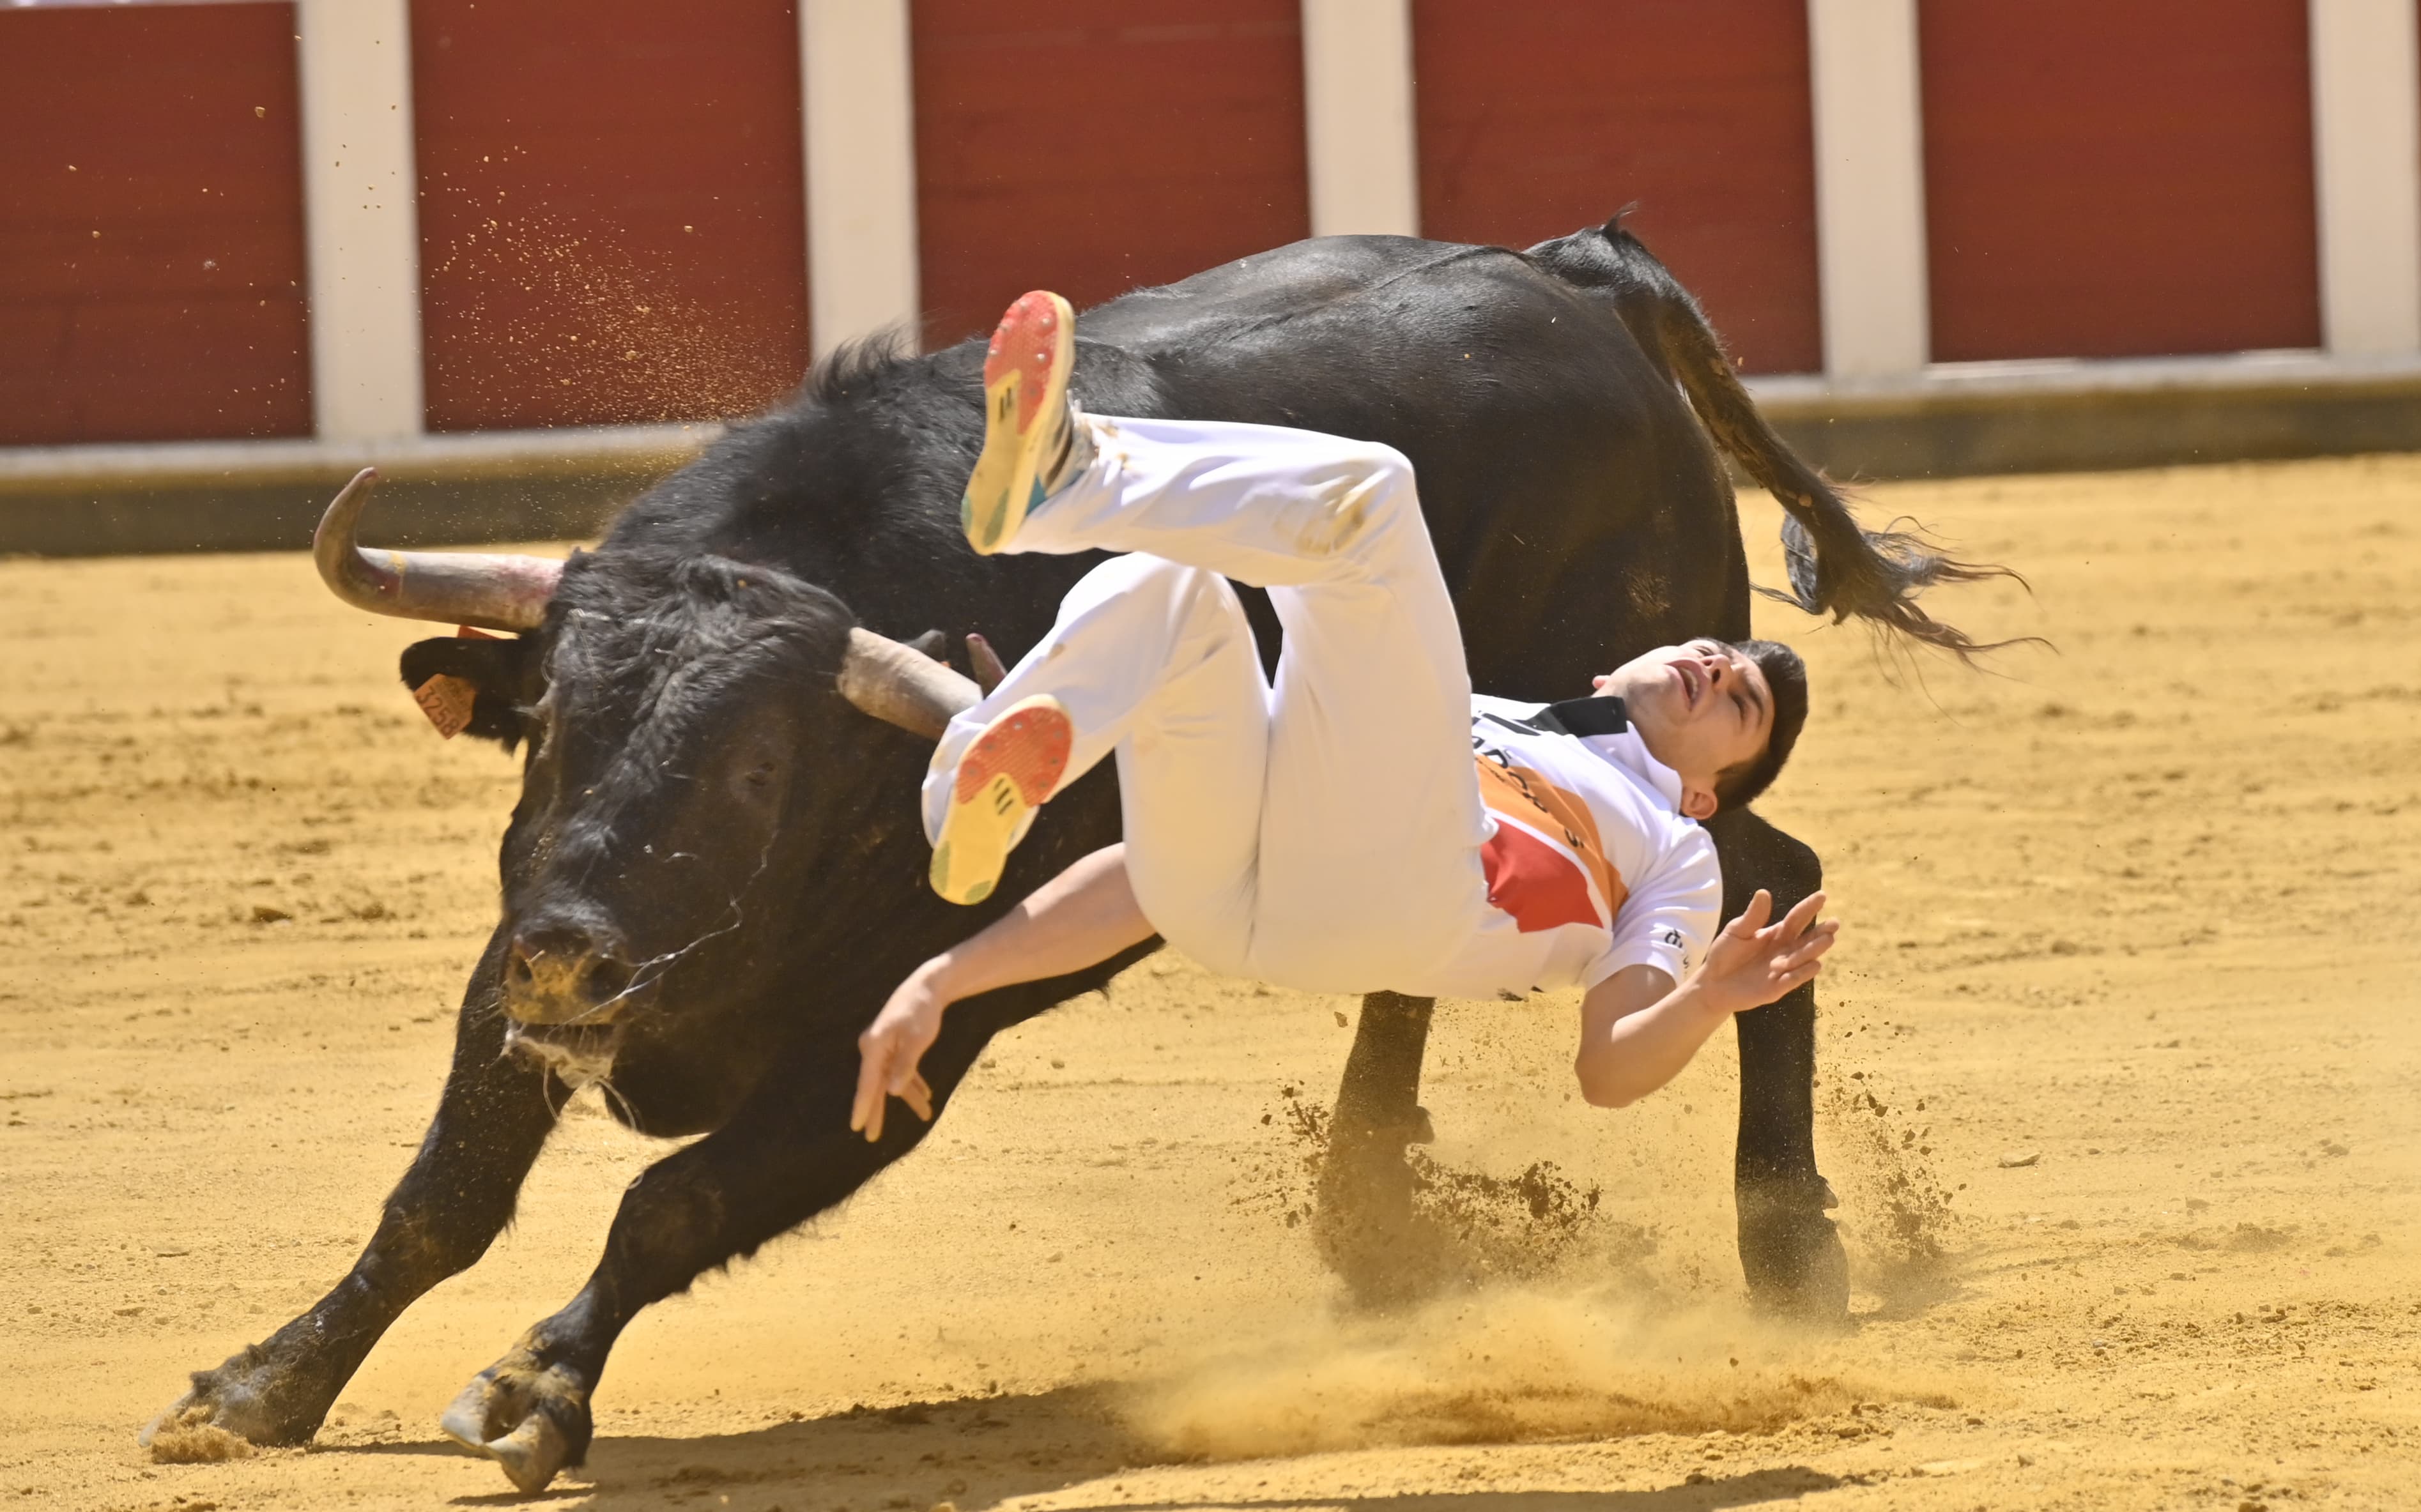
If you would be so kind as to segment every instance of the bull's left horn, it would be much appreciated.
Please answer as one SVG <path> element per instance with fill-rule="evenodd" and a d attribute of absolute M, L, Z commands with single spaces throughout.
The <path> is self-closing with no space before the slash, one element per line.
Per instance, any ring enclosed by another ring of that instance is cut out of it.
<path fill-rule="evenodd" d="M 837 681 L 839 693 L 859 710 L 929 740 L 938 740 L 952 717 L 977 703 L 982 695 L 976 683 L 945 664 L 907 646 L 857 627 L 851 629 Z"/>
<path fill-rule="evenodd" d="M 358 545 L 354 533 L 377 470 L 365 468 L 351 480 L 329 506 L 314 535 L 314 559 L 324 583 L 344 602 L 377 614 L 505 631 L 525 631 L 539 626 L 565 568 L 561 560 L 504 553 L 366 551 Z"/>

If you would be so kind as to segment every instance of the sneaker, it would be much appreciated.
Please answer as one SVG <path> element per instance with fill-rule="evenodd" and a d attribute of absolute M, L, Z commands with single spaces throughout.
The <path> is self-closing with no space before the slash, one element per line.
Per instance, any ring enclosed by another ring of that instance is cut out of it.
<path fill-rule="evenodd" d="M 992 335 L 985 364 L 986 430 L 982 449 L 962 498 L 962 524 L 969 542 L 978 553 L 991 554 L 1007 548 L 1028 512 L 1041 504 L 1066 473 L 1073 429 L 1066 392 L 1073 357 L 1073 312 L 1066 299 L 1043 289 L 1025 293 L 1010 305 Z"/>
<path fill-rule="evenodd" d="M 1010 705 L 986 725 L 961 755 L 928 874 L 934 891 L 945 899 L 963 905 L 978 903 L 993 892 L 1010 852 L 1023 835 L 1035 810 L 1052 796 L 1067 766 L 1072 740 L 1072 723 L 1058 699 L 1039 694 Z"/>

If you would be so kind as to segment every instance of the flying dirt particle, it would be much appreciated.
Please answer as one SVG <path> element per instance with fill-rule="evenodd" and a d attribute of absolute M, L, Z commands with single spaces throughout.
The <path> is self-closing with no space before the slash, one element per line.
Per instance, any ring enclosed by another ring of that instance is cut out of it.
<path fill-rule="evenodd" d="M 2029 1167 L 2038 1164 L 2040 1154 L 2037 1151 L 2005 1152 L 1999 1159 L 1998 1163 L 2001 1168 L 2007 1169 Z"/>
<path fill-rule="evenodd" d="M 250 1442 L 209 1420 L 209 1408 L 195 1405 L 156 1424 L 150 1431 L 148 1448 L 153 1462 L 185 1464 L 220 1462 L 251 1457 L 256 1451 Z"/>

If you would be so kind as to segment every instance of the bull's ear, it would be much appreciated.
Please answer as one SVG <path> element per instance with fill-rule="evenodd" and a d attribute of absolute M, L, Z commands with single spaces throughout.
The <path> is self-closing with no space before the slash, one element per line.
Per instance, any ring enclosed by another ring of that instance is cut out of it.
<path fill-rule="evenodd" d="M 420 641 L 406 648 L 400 659 L 401 678 L 433 725 L 446 738 L 462 733 L 496 740 L 509 751 L 527 734 L 523 710 L 536 700 L 529 682 L 534 647 L 524 640 L 454 635 Z"/>

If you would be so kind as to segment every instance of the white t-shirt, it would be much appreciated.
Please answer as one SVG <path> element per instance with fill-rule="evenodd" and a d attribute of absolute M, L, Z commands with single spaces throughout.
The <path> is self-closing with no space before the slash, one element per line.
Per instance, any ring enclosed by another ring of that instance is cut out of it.
<path fill-rule="evenodd" d="M 1489 904 L 1436 990 L 1445 996 L 1519 995 L 1534 989 L 1591 988 L 1628 965 L 1648 964 L 1678 979 L 1701 958 L 1719 922 L 1723 885 L 1713 843 L 1698 825 L 1679 813 L 1680 778 L 1648 753 L 1616 697 L 1591 697 L 1544 705 L 1474 696 L 1471 741 L 1492 833 L 1481 850 Z"/>

